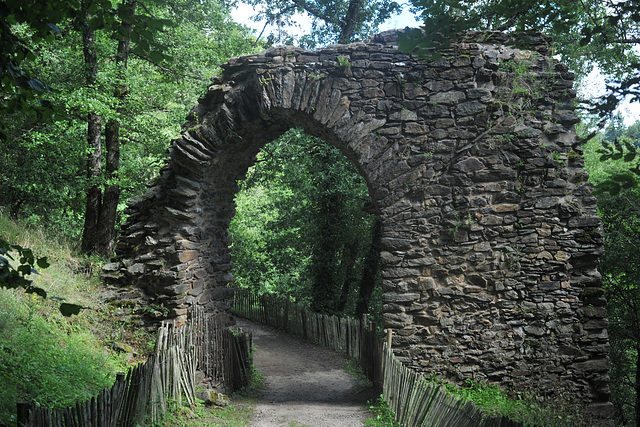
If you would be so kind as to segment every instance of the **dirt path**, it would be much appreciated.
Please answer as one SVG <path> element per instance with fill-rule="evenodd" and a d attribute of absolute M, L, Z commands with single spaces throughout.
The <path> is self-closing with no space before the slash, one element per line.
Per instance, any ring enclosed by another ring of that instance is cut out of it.
<path fill-rule="evenodd" d="M 300 339 L 243 319 L 238 319 L 238 326 L 251 330 L 253 334 L 255 347 L 254 362 L 258 371 L 266 378 L 266 387 L 257 403 L 251 426 L 261 427 L 276 426 L 344 427 L 361 426 L 368 415 L 365 404 L 371 397 L 371 389 L 363 388 L 353 376 L 346 371 L 344 357 L 331 350 L 311 344 Z"/>

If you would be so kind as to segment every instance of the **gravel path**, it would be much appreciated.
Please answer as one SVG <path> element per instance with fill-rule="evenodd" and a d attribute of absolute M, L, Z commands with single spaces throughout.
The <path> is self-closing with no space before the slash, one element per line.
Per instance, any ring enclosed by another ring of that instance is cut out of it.
<path fill-rule="evenodd" d="M 266 387 L 256 405 L 255 414 L 250 425 L 258 427 L 278 426 L 341 427 L 361 426 L 368 415 L 365 404 L 371 397 L 372 389 L 361 387 L 356 379 L 345 370 L 345 360 L 343 356 L 329 349 L 308 343 L 300 339 L 244 319 L 238 319 L 238 326 L 252 331 L 255 345 L 254 363 L 258 371 L 266 378 Z"/>

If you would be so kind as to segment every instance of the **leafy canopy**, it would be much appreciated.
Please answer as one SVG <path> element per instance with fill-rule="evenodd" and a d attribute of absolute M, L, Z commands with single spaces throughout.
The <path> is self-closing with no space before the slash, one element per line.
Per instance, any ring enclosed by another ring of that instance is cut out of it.
<path fill-rule="evenodd" d="M 265 20 L 269 24 L 276 25 L 281 27 L 295 25 L 296 14 L 303 14 L 311 19 L 311 26 L 299 40 L 294 40 L 294 36 L 287 34 L 272 34 L 269 38 L 270 44 L 292 44 L 296 43 L 305 48 L 315 48 L 321 46 L 338 43 L 347 43 L 362 40 L 376 32 L 379 25 L 393 15 L 400 12 L 401 4 L 393 0 L 247 0 L 246 2 L 254 7 L 258 12 L 253 19 L 257 21 Z"/>
<path fill-rule="evenodd" d="M 424 28 L 405 32 L 400 41 L 401 50 L 428 53 L 439 47 L 446 47 L 458 32 L 472 30 L 494 30 L 514 32 L 539 31 L 554 37 L 554 49 L 579 77 L 586 76 L 596 65 L 603 74 L 609 76 L 608 93 L 590 108 L 590 112 L 606 118 L 626 95 L 634 101 L 640 100 L 640 65 L 634 46 L 640 42 L 640 1 L 614 1 L 586 0 L 577 2 L 565 0 L 544 2 L 537 0 L 480 0 L 476 1 L 456 0 L 411 0 L 416 11 L 420 11 L 424 24 Z"/>
<path fill-rule="evenodd" d="M 229 230 L 233 240 L 232 253 L 236 286 L 251 289 L 258 293 L 272 293 L 291 296 L 299 302 L 305 302 L 324 312 L 343 311 L 345 307 L 354 308 L 364 267 L 364 258 L 371 244 L 372 216 L 362 210 L 370 200 L 366 184 L 352 163 L 336 148 L 294 129 L 264 147 L 244 181 L 240 183 L 240 190 L 236 198 L 237 209 Z"/>
<path fill-rule="evenodd" d="M 131 13 L 131 6 L 126 3 L 115 3 L 110 0 L 10 0 L 0 3 L 0 71 L 0 91 L 3 95 L 0 105 L 0 113 L 4 114 L 16 112 L 34 114 L 49 121 L 57 111 L 57 106 L 40 96 L 54 89 L 49 83 L 30 69 L 30 65 L 39 58 L 41 53 L 39 48 L 44 43 L 51 43 L 64 35 L 60 28 L 69 23 L 78 30 L 102 30 L 115 40 L 119 40 L 125 37 L 121 23 L 125 21 L 132 26 L 132 52 L 143 55 L 153 61 L 160 62 L 169 58 L 163 52 L 162 46 L 155 40 L 154 33 L 171 25 L 172 21 L 155 17 L 148 14 Z M 0 128 L 0 138 L 7 139 L 4 130 Z"/>

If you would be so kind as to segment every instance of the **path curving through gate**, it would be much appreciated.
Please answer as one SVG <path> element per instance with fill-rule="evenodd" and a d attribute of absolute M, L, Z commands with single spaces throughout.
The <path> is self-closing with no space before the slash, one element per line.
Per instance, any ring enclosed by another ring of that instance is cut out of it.
<path fill-rule="evenodd" d="M 349 427 L 362 426 L 369 413 L 366 408 L 367 401 L 372 398 L 373 389 L 362 386 L 354 376 L 346 371 L 344 357 L 334 351 L 244 319 L 239 319 L 236 326 L 252 331 L 255 345 L 254 363 L 259 373 L 265 377 L 266 386 L 257 403 L 250 426 L 262 427 L 289 426 L 294 425 L 316 427 Z"/>

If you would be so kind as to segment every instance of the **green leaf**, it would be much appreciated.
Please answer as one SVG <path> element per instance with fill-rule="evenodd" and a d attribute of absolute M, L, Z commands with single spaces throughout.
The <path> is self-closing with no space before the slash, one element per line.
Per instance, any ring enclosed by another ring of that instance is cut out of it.
<path fill-rule="evenodd" d="M 33 89 L 39 92 L 41 92 L 45 91 L 45 87 L 43 83 L 36 79 L 30 79 L 28 82 L 29 86 Z"/>
<path fill-rule="evenodd" d="M 148 53 L 148 55 L 150 60 L 157 63 L 162 62 L 165 58 L 165 56 L 160 52 L 156 51 L 152 51 Z"/>
<path fill-rule="evenodd" d="M 32 270 L 29 264 L 23 264 L 19 266 L 18 266 L 16 270 L 21 274 L 24 276 L 31 274 Z"/>
<path fill-rule="evenodd" d="M 47 25 L 51 30 L 52 32 L 56 33 L 61 34 L 60 30 L 59 29 L 55 24 L 51 23 L 47 23 Z"/>
<path fill-rule="evenodd" d="M 597 184 L 594 189 L 593 194 L 595 196 L 607 193 L 615 196 L 620 193 L 621 188 L 620 184 L 612 181 L 604 181 L 604 182 Z"/>
<path fill-rule="evenodd" d="M 585 37 L 581 39 L 580 38 L 579 45 L 583 47 L 587 45 L 591 42 L 591 36 L 590 34 Z"/>
<path fill-rule="evenodd" d="M 100 16 L 96 16 L 92 18 L 91 18 L 88 24 L 91 30 L 95 30 L 99 29 L 104 25 L 104 21 L 102 17 Z"/>

